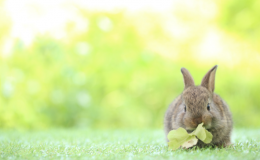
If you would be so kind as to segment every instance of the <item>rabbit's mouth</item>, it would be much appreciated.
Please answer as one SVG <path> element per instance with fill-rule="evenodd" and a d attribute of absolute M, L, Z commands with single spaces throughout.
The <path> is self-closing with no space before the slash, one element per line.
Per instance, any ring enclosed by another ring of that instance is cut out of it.
<path fill-rule="evenodd" d="M 187 126 L 186 130 L 188 133 L 192 133 L 196 128 L 188 128 Z M 209 131 L 213 128 L 212 127 L 208 125 L 204 127 L 206 128 L 205 129 Z"/>
<path fill-rule="evenodd" d="M 189 133 L 191 133 L 196 129 L 189 129 L 191 128 L 185 130 Z"/>

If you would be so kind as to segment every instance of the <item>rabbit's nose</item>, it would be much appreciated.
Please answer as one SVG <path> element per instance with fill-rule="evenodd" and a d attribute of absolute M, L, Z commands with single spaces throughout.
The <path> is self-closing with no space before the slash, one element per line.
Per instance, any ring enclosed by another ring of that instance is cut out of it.
<path fill-rule="evenodd" d="M 201 123 L 202 123 L 202 117 L 197 117 L 199 118 L 195 118 L 194 117 L 193 122 L 196 126 Z"/>

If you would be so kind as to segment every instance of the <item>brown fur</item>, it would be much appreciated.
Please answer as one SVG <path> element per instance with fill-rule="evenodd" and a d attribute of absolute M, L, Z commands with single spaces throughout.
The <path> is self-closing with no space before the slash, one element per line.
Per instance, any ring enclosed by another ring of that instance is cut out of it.
<path fill-rule="evenodd" d="M 167 136 L 170 131 L 177 129 L 181 127 L 185 129 L 189 132 L 192 132 L 197 126 L 199 124 L 203 122 L 205 127 L 208 131 L 212 133 L 213 139 L 210 144 L 205 144 L 199 140 L 197 146 L 202 147 L 211 145 L 212 146 L 223 146 L 225 147 L 231 144 L 230 138 L 232 130 L 233 125 L 231 113 L 228 106 L 218 95 L 214 93 L 215 83 L 215 75 L 217 66 L 215 66 L 207 72 L 202 81 L 200 86 L 195 86 L 194 81 L 188 70 L 184 68 L 180 69 L 183 75 L 185 87 L 181 95 L 179 96 L 171 103 L 166 112 L 164 121 L 165 135 L 168 142 Z M 207 108 L 208 103 L 210 107 L 210 111 Z M 186 113 L 184 108 L 186 105 Z"/>

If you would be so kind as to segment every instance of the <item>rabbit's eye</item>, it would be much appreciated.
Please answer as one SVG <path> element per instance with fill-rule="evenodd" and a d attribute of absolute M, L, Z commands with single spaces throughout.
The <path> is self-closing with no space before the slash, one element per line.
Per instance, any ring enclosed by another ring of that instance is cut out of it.
<path fill-rule="evenodd" d="M 208 112 L 210 109 L 210 105 L 208 103 L 207 108 Z"/>
<path fill-rule="evenodd" d="M 186 113 L 186 105 L 184 105 L 184 110 Z"/>

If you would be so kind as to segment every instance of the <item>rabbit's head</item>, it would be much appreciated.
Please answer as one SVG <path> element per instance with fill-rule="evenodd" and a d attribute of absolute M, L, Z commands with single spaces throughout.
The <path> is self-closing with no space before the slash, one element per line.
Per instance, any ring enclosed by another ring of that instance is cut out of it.
<path fill-rule="evenodd" d="M 207 72 L 202 81 L 200 86 L 195 86 L 194 81 L 191 75 L 187 69 L 183 68 L 181 70 L 183 77 L 185 86 L 184 91 L 183 91 L 181 96 L 182 100 L 182 104 L 179 107 L 180 114 L 178 116 L 179 123 L 189 132 L 193 131 L 197 126 L 199 124 L 203 122 L 206 129 L 210 129 L 217 125 L 218 121 L 219 118 L 221 113 L 213 100 L 214 89 L 215 83 L 215 75 L 217 67 L 217 65 L 211 69 Z"/>

